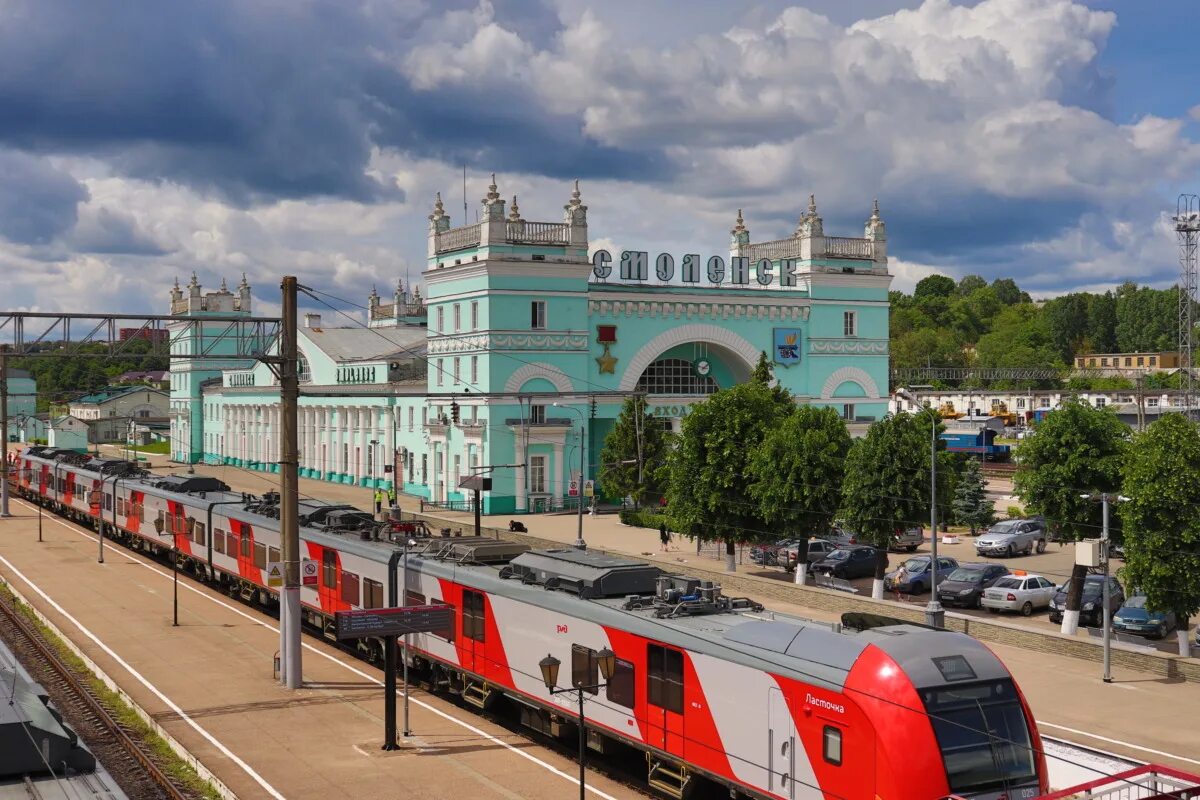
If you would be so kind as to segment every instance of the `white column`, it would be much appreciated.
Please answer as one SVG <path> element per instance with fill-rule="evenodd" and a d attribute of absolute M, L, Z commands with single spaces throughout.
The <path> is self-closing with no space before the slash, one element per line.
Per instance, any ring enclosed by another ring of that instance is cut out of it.
<path fill-rule="evenodd" d="M 524 465 L 526 457 L 523 439 L 519 431 L 513 434 L 514 442 L 515 464 L 522 465 L 515 468 L 515 491 L 516 495 L 515 506 L 517 510 L 526 510 L 527 506 L 526 499 L 527 494 L 525 480 L 525 470 Z"/>
<path fill-rule="evenodd" d="M 563 485 L 564 473 L 567 472 L 566 466 L 563 461 L 563 445 L 559 443 L 553 444 L 553 464 L 548 466 L 552 471 L 552 485 L 551 489 L 552 493 L 555 497 L 560 497 L 563 493 Z"/>

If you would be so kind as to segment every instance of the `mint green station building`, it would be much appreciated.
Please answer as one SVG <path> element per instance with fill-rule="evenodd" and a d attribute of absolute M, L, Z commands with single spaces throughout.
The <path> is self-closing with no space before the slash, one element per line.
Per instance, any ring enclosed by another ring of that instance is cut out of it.
<path fill-rule="evenodd" d="M 777 380 L 800 402 L 833 407 L 853 425 L 864 425 L 888 413 L 888 274 L 886 228 L 876 206 L 858 238 L 827 236 L 812 199 L 792 237 L 755 244 L 739 211 L 727 255 L 589 250 L 587 211 L 576 183 L 559 222 L 525 221 L 516 204 L 502 200 L 493 179 L 477 223 L 454 227 L 439 198 L 429 219 L 425 296 L 399 284 L 389 304 L 371 290 L 364 324 L 326 327 L 312 314 L 297 333 L 301 353 L 300 474 L 371 489 L 389 488 L 460 508 L 472 501 L 459 482 L 471 474 L 487 473 L 493 488 L 482 496 L 484 513 L 519 513 L 572 505 L 598 470 L 599 451 L 627 396 L 644 393 L 655 416 L 673 428 L 705 395 L 747 379 L 762 352 L 773 362 Z M 172 379 L 173 451 L 179 462 L 207 461 L 272 472 L 278 459 L 278 386 L 269 369 L 260 364 L 252 368 L 191 369 Z M 172 314 L 205 305 L 198 286 L 189 286 L 189 303 L 173 288 Z M 249 289 L 213 307 L 249 312 Z"/>

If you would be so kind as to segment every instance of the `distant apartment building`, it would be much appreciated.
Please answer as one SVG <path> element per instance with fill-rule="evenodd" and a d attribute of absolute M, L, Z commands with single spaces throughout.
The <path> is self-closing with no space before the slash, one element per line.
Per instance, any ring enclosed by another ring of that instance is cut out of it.
<path fill-rule="evenodd" d="M 1179 368 L 1179 353 L 1168 351 L 1155 352 L 1114 353 L 1104 354 L 1088 354 L 1076 356 L 1074 360 L 1074 366 L 1079 369 L 1111 370 L 1115 373 L 1130 373 L 1172 370 Z"/>
<path fill-rule="evenodd" d="M 88 426 L 88 442 L 124 441 L 132 425 L 167 421 L 169 410 L 169 398 L 167 392 L 147 386 L 112 386 L 73 401 L 69 405 L 69 416 L 84 421 Z"/>
<path fill-rule="evenodd" d="M 156 343 L 168 341 L 170 333 L 167 329 L 136 328 L 119 328 L 119 337 L 120 341 L 126 341 L 132 339 L 142 339 Z"/>

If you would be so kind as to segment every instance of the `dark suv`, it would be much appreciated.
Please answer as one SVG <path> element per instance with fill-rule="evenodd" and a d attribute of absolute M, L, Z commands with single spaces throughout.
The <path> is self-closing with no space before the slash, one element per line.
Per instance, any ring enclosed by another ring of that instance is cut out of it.
<path fill-rule="evenodd" d="M 968 563 L 961 564 L 951 572 L 945 581 L 939 583 L 938 598 L 943 605 L 980 608 L 983 590 L 994 585 L 998 579 L 1011 573 L 1007 567 L 997 564 L 982 564 Z"/>
<path fill-rule="evenodd" d="M 1085 576 L 1080 612 L 1080 623 L 1088 627 L 1100 627 L 1103 619 L 1103 589 L 1105 576 L 1097 574 L 1089 574 Z M 1050 621 L 1057 623 L 1061 622 L 1071 584 L 1069 580 L 1061 586 L 1052 599 L 1050 605 Z M 1125 602 L 1125 594 L 1118 580 L 1110 575 L 1110 595 L 1109 604 L 1111 613 L 1115 614 Z"/>
<path fill-rule="evenodd" d="M 876 548 L 864 545 L 853 545 L 838 548 L 812 565 L 812 572 L 828 574 L 834 577 L 848 579 L 871 576 L 875 575 L 876 557 Z"/>

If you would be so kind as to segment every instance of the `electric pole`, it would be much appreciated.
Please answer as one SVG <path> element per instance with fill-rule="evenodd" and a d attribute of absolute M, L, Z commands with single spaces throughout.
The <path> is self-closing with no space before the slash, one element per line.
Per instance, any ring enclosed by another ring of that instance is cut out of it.
<path fill-rule="evenodd" d="M 8 454 L 9 432 L 8 397 L 8 371 L 6 345 L 0 345 L 0 437 L 3 441 L 3 465 L 0 469 L 0 518 L 6 518 L 11 516 L 9 510 L 9 490 L 8 483 L 9 465 Z"/>
<path fill-rule="evenodd" d="M 298 510 L 298 446 L 297 423 L 299 389 L 297 369 L 297 279 L 293 276 L 284 276 L 282 283 L 282 312 L 278 368 L 280 384 L 280 516 L 284 583 L 280 605 L 281 663 L 280 676 L 289 689 L 298 689 L 302 686 L 300 586 L 300 560 Z"/>

